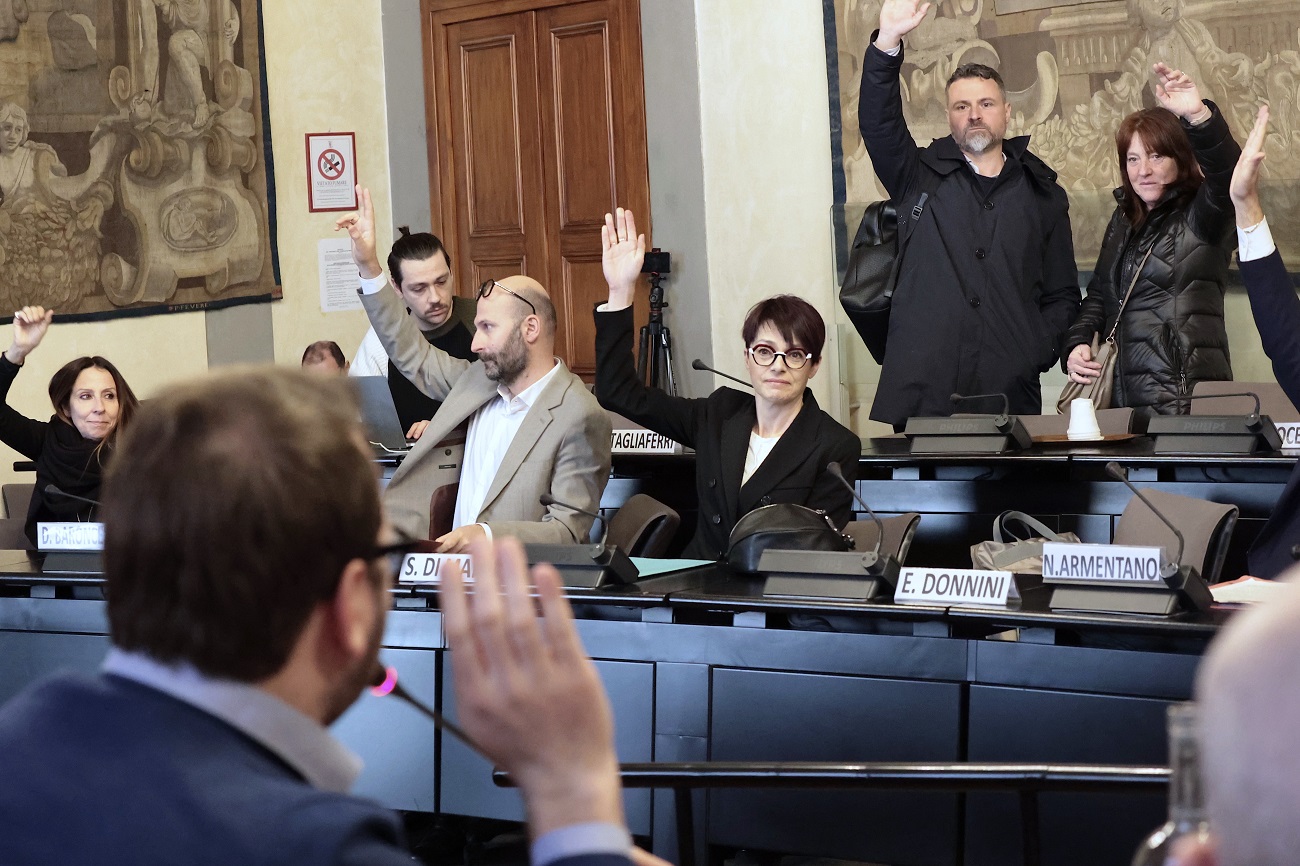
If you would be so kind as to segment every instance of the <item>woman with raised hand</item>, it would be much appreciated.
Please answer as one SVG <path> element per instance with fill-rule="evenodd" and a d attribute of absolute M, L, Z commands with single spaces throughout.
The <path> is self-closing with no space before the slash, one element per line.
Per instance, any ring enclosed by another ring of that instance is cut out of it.
<path fill-rule="evenodd" d="M 850 485 L 855 481 L 861 449 L 860 439 L 820 409 L 807 385 L 819 369 L 826 330 L 821 316 L 809 302 L 792 295 L 778 295 L 761 300 L 748 311 L 742 330 L 742 355 L 753 393 L 722 387 L 706 398 L 687 399 L 645 385 L 637 376 L 632 355 L 634 289 L 644 260 L 645 237 L 637 234 L 633 213 L 620 208 L 615 215 L 608 214 L 602 231 L 603 269 L 609 288 L 609 301 L 596 310 L 596 396 L 603 407 L 696 451 L 696 482 L 699 510 L 696 533 L 682 555 L 713 560 L 726 557 L 731 528 L 750 510 L 767 504 L 792 503 L 826 511 L 836 526 L 842 528 L 853 518 L 850 490 L 826 468 L 835 461 Z"/>
<path fill-rule="evenodd" d="M 1115 136 L 1123 186 L 1114 191 L 1118 204 L 1106 231 L 1092 281 L 1075 323 L 1066 333 L 1063 348 L 1065 370 L 1073 383 L 1089 384 L 1101 371 L 1090 347 L 1095 337 L 1102 343 L 1113 333 L 1117 352 L 1113 405 L 1164 414 L 1187 412 L 1187 403 L 1177 399 L 1189 395 L 1197 381 L 1232 379 L 1224 312 L 1224 295 L 1233 243 L 1233 209 L 1227 190 L 1240 150 L 1217 106 L 1201 98 L 1196 84 L 1185 74 L 1158 62 L 1153 68 L 1159 82 L 1154 90 L 1162 107 L 1134 111 L 1121 124 Z"/>
<path fill-rule="evenodd" d="M 41 306 L 28 306 L 14 313 L 12 341 L 0 360 L 0 440 L 36 464 L 36 484 L 26 519 L 25 533 L 34 543 L 37 522 L 64 522 L 93 520 L 95 506 L 85 500 L 98 500 L 103 472 L 119 431 L 128 424 L 139 402 L 115 366 L 100 356 L 82 356 L 62 366 L 49 381 L 49 393 L 55 414 L 46 422 L 25 417 L 8 404 L 8 393 L 27 356 L 40 345 L 55 315 Z"/>

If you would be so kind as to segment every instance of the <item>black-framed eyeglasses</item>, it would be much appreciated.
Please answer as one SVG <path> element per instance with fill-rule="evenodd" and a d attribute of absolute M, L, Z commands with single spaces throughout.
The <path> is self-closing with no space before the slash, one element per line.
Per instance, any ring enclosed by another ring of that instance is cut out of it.
<path fill-rule="evenodd" d="M 794 370 L 801 369 L 812 359 L 810 354 L 800 349 L 791 349 L 785 352 L 778 352 L 766 345 L 759 345 L 747 348 L 748 355 L 760 366 L 767 367 L 772 365 L 777 357 L 781 357 L 787 368 Z"/>
<path fill-rule="evenodd" d="M 528 305 L 534 315 L 537 315 L 537 310 L 534 304 L 526 298 L 495 280 L 488 279 L 481 284 L 478 290 L 477 299 L 481 299 L 489 297 L 494 287 L 498 288 Z"/>
<path fill-rule="evenodd" d="M 426 540 L 416 539 L 410 539 L 376 547 L 367 554 L 365 558 L 372 561 L 381 559 L 385 560 L 390 573 L 395 580 L 399 577 L 402 565 L 407 555 L 416 552 L 420 552 L 422 547 L 428 543 Z"/>

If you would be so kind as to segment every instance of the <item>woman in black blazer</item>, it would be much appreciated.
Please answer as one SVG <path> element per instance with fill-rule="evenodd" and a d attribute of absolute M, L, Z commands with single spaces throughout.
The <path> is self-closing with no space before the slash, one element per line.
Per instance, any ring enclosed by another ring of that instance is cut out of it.
<path fill-rule="evenodd" d="M 604 272 L 609 286 L 609 301 L 596 310 L 596 396 L 603 407 L 696 450 L 697 529 L 683 556 L 712 560 L 725 557 L 730 533 L 738 519 L 754 508 L 775 503 L 795 503 L 826 511 L 840 528 L 852 518 L 852 497 L 844 485 L 825 471 L 829 462 L 838 462 L 850 485 L 855 481 L 861 449 L 860 439 L 820 409 L 806 383 L 818 372 L 826 325 L 814 306 L 793 295 L 778 295 L 759 302 L 748 313 L 742 330 L 745 365 L 755 393 L 722 387 L 706 398 L 692 399 L 672 396 L 643 384 L 636 374 L 632 353 L 634 288 L 644 260 L 645 238 L 636 234 L 633 213 L 620 208 L 615 215 L 607 214 L 602 234 Z"/>

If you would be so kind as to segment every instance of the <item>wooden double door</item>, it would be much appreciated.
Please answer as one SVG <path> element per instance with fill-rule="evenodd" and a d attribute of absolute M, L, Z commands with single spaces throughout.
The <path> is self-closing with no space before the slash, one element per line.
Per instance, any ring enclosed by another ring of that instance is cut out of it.
<path fill-rule="evenodd" d="M 589 376 L 594 372 L 594 331 L 591 308 L 608 296 L 601 265 L 600 231 L 605 213 L 620 205 L 633 209 L 648 235 L 650 218 L 639 9 L 639 0 L 493 0 L 422 0 L 433 229 L 450 247 L 460 291 L 467 295 L 484 280 L 521 272 L 545 284 L 554 299 L 559 321 L 555 350 L 577 374 Z"/>

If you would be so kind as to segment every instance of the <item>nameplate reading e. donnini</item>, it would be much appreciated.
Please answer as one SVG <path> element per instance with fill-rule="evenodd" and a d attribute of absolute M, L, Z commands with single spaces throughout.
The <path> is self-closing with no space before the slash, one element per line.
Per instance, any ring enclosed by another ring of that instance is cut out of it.
<path fill-rule="evenodd" d="M 1160 573 L 1161 548 L 1110 545 L 1104 544 L 1081 544 L 1046 542 L 1043 546 L 1043 578 L 1045 582 L 1062 583 L 1076 582 L 1115 585 L 1165 585 Z"/>
<path fill-rule="evenodd" d="M 41 551 L 99 551 L 103 550 L 104 532 L 104 524 L 99 522 L 37 522 L 37 549 Z"/>
<path fill-rule="evenodd" d="M 399 584 L 437 585 L 445 577 L 458 572 L 466 583 L 473 581 L 471 557 L 464 554 L 423 553 L 408 553 L 405 558 L 399 573 Z"/>
<path fill-rule="evenodd" d="M 894 593 L 894 603 L 899 604 L 924 604 L 1005 607 L 1009 599 L 1020 598 L 1011 571 L 906 567 L 902 569 Z"/>

